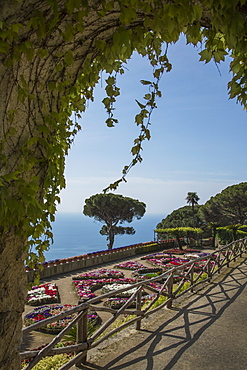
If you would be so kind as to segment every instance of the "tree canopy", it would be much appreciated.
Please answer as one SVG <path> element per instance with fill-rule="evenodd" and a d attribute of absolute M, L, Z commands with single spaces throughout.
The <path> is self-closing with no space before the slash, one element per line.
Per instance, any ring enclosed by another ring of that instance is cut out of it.
<path fill-rule="evenodd" d="M 227 244 L 235 240 L 245 238 L 247 235 L 247 225 L 235 224 L 233 225 L 229 225 L 222 227 L 217 227 L 216 229 L 216 233 L 217 237 L 219 240 L 221 245 L 223 244 Z"/>
<path fill-rule="evenodd" d="M 247 221 L 247 181 L 239 184 L 230 186 L 226 188 L 219 193 L 212 197 L 201 207 L 200 211 L 205 221 L 215 223 L 219 226 L 223 226 L 235 224 L 239 224 L 244 225 Z"/>
<path fill-rule="evenodd" d="M 60 190 L 65 186 L 64 172 L 65 158 L 76 134 L 80 128 L 78 121 L 80 115 L 86 108 L 88 100 L 93 99 L 93 92 L 103 70 L 110 75 L 106 80 L 106 96 L 103 100 L 107 115 L 106 124 L 111 127 L 118 121 L 113 112 L 116 99 L 120 92 L 117 86 L 117 74 L 125 73 L 123 67 L 134 51 L 148 58 L 153 68 L 153 81 L 141 80 L 148 90 L 141 101 L 137 101 L 138 111 L 134 119 L 140 130 L 140 134 L 134 141 L 132 150 L 133 160 L 124 167 L 121 178 L 109 187 L 113 189 L 123 180 L 132 166 L 141 161 L 142 141 L 150 139 L 150 116 L 156 105 L 156 99 L 161 96 L 159 81 L 163 73 L 171 69 L 168 57 L 169 44 L 176 42 L 181 33 L 185 34 L 188 43 L 199 46 L 200 60 L 207 63 L 212 60 L 218 63 L 224 60 L 226 55 L 233 57 L 230 66 L 232 78 L 228 86 L 230 98 L 234 98 L 246 108 L 247 69 L 246 65 L 247 47 L 246 43 L 247 27 L 246 19 L 247 9 L 246 0 L 151 0 L 1 0 L 0 5 L 0 201 L 0 268 L 2 272 L 0 290 L 1 310 L 0 314 L 1 362 L 5 368 L 17 370 L 19 366 L 18 348 L 20 343 L 21 313 L 24 306 L 26 287 L 24 264 L 25 257 L 31 267 L 44 259 L 43 251 L 48 248 L 48 241 L 41 238 L 42 233 L 51 238 L 50 223 L 54 218 Z"/>
<path fill-rule="evenodd" d="M 189 227 L 178 227 L 174 228 L 158 228 L 154 231 L 158 234 L 159 239 L 163 237 L 169 235 L 167 236 L 175 237 L 175 245 L 181 250 L 183 249 L 181 243 L 181 238 L 187 237 L 186 238 L 188 239 L 187 242 L 188 243 L 189 238 L 196 236 L 194 235 L 202 234 L 203 230 L 199 228 Z"/>
<path fill-rule="evenodd" d="M 106 194 L 96 194 L 85 200 L 85 203 L 83 211 L 84 215 L 92 217 L 98 221 L 106 223 L 99 232 L 103 235 L 107 235 L 108 245 L 108 249 L 112 249 L 114 243 L 114 239 L 115 235 L 120 234 L 127 234 L 131 235 L 135 233 L 134 227 L 129 227 L 117 226 L 123 224 L 124 222 L 131 223 L 135 218 L 139 220 L 145 214 L 146 208 L 146 204 L 137 200 L 117 194 L 110 193 Z"/>
<path fill-rule="evenodd" d="M 157 224 L 156 228 L 161 229 L 191 227 L 201 228 L 205 231 L 212 230 L 212 245 L 214 248 L 217 232 L 222 241 L 231 241 L 236 239 L 237 235 L 244 235 L 241 226 L 247 224 L 247 182 L 242 183 L 230 186 L 222 190 L 222 192 L 213 196 L 203 205 L 194 205 L 194 213 L 191 206 L 185 206 L 173 211 L 173 212 L 164 218 L 161 222 Z M 187 193 L 192 195 L 197 193 Z"/>
<path fill-rule="evenodd" d="M 203 222 L 199 215 L 200 205 L 196 205 L 194 208 L 194 215 L 192 212 L 192 207 L 188 206 L 185 206 L 173 211 L 173 212 L 165 217 L 161 222 L 157 224 L 156 228 L 161 229 L 167 228 L 188 227 L 201 227 Z"/>
<path fill-rule="evenodd" d="M 196 192 L 188 192 L 186 199 L 188 204 L 191 205 L 192 209 L 193 219 L 193 227 L 195 227 L 195 205 L 198 205 L 198 202 L 200 198 L 199 197 Z"/>
<path fill-rule="evenodd" d="M 191 204 L 192 209 L 194 209 L 194 206 L 198 204 L 198 202 L 200 199 L 198 195 L 197 196 L 197 192 L 188 192 L 186 199 L 187 202 L 190 206 Z"/>
<path fill-rule="evenodd" d="M 230 241 L 236 238 L 236 232 L 240 225 L 244 225 L 247 220 L 247 182 L 234 185 L 230 186 L 226 188 L 221 192 L 210 198 L 205 204 L 200 207 L 199 215 L 206 223 L 212 230 L 212 246 L 215 247 L 215 241 L 217 233 L 222 237 L 219 239 L 226 241 L 226 240 Z M 221 229 L 227 226 L 227 229 Z"/>

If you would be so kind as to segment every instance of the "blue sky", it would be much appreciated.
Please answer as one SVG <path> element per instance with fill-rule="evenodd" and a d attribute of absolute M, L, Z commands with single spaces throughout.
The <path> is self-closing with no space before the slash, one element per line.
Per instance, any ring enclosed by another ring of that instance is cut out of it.
<path fill-rule="evenodd" d="M 221 63 L 218 70 L 213 62 L 206 64 L 199 62 L 199 49 L 185 44 L 184 39 L 169 47 L 168 56 L 173 66 L 172 71 L 164 74 L 160 85 L 163 96 L 157 102 L 158 107 L 154 112 L 151 119 L 151 140 L 143 144 L 143 162 L 135 166 L 128 175 L 127 182 L 120 185 L 116 192 L 146 202 L 148 214 L 157 214 L 166 215 L 187 204 L 185 200 L 188 192 L 197 192 L 201 204 L 205 203 L 210 197 L 220 192 L 228 186 L 246 181 L 246 139 L 247 135 L 246 112 L 234 101 L 227 98 L 227 83 L 231 78 L 229 71 L 229 57 L 226 63 Z M 152 71 L 147 60 L 135 54 L 127 65 L 125 74 L 118 77 L 118 86 L 122 89 L 116 105 L 115 115 L 119 122 L 114 128 L 108 128 L 105 123 L 107 115 L 101 102 L 105 95 L 104 86 L 104 79 L 95 90 L 95 101 L 89 104 L 88 108 L 81 121 L 82 130 L 77 136 L 67 159 L 66 170 L 67 188 L 61 192 L 61 203 L 58 207 L 58 213 L 70 212 L 81 213 L 86 198 L 100 192 L 112 182 L 120 178 L 123 166 L 129 164 L 132 158 L 130 152 L 134 140 L 139 132 L 133 120 L 138 109 L 135 99 L 141 101 L 147 89 L 138 82 L 142 79 L 150 79 Z"/>

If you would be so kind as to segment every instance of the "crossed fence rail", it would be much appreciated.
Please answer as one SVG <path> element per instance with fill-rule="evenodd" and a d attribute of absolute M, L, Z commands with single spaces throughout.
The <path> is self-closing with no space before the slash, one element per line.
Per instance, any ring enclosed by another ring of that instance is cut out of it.
<path fill-rule="evenodd" d="M 232 242 L 226 246 L 220 248 L 207 256 L 197 258 L 180 266 L 176 266 L 156 277 L 133 284 L 129 287 L 125 287 L 93 298 L 75 307 L 57 315 L 38 322 L 23 329 L 23 334 L 27 334 L 48 324 L 59 320 L 69 315 L 77 313 L 77 316 L 46 346 L 42 350 L 27 351 L 20 354 L 22 360 L 32 358 L 31 362 L 26 366 L 24 370 L 31 370 L 44 356 L 66 353 L 73 353 L 76 355 L 58 370 L 68 370 L 74 365 L 79 365 L 85 363 L 88 350 L 96 347 L 102 342 L 117 332 L 134 323 L 136 324 L 136 330 L 140 330 L 141 326 L 141 320 L 164 307 L 171 308 L 173 301 L 189 291 L 193 292 L 194 287 L 211 280 L 213 275 L 220 272 L 223 267 L 229 267 L 230 262 L 241 256 L 246 252 L 247 242 L 247 238 Z M 103 325 L 99 327 L 91 337 L 88 337 L 88 310 L 109 312 L 111 316 Z M 135 291 L 122 307 L 118 309 L 95 305 L 102 300 L 132 289 L 136 287 Z M 77 325 L 77 344 L 58 348 L 53 348 L 73 326 Z M 129 320 L 118 327 L 113 329 L 109 327 L 122 315 L 135 315 Z M 142 294 L 143 290 L 150 291 L 154 294 L 154 298 L 144 307 L 142 307 Z M 160 289 L 155 289 L 148 284 L 157 281 L 163 279 L 163 283 Z M 155 307 L 155 304 L 161 296 L 165 297 L 162 303 Z M 128 307 L 135 302 L 135 309 L 130 310 Z M 174 281 L 179 276 L 180 280 L 175 286 Z M 201 265 L 198 272 L 198 264 Z"/>

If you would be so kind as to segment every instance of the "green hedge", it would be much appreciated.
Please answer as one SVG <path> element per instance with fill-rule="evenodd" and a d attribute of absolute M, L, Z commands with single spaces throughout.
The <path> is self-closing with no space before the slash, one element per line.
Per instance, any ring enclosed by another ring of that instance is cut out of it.
<path fill-rule="evenodd" d="M 161 249 L 159 244 L 156 242 L 149 244 L 140 246 L 135 249 L 135 254 L 149 253 L 152 252 L 156 251 L 160 249 Z"/>

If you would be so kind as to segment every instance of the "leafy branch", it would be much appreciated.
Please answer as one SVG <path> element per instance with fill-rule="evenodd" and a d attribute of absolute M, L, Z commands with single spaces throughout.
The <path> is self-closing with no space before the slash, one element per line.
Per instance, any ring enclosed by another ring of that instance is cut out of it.
<path fill-rule="evenodd" d="M 153 73 L 154 81 L 140 80 L 141 84 L 148 87 L 148 92 L 144 95 L 142 104 L 140 101 L 136 100 L 136 102 L 140 109 L 140 111 L 135 117 L 135 122 L 138 127 L 140 127 L 140 132 L 138 137 L 134 140 L 134 144 L 131 150 L 133 157 L 132 161 L 127 165 L 123 168 L 122 172 L 123 176 L 118 180 L 111 184 L 102 191 L 105 193 L 111 190 L 116 190 L 119 185 L 122 181 L 127 182 L 126 177 L 130 170 L 134 166 L 138 163 L 141 163 L 143 159 L 142 158 L 141 152 L 143 149 L 142 145 L 145 140 L 150 140 L 151 136 L 150 130 L 149 128 L 151 124 L 151 117 L 154 109 L 157 108 L 156 99 L 162 96 L 162 94 L 159 88 L 159 84 L 164 72 L 169 72 L 172 67 L 168 60 L 167 54 L 168 48 L 167 44 L 165 50 L 166 51 L 162 52 L 161 45 L 156 43 L 156 47 L 152 45 L 147 49 L 147 53 L 150 63 L 153 68 Z"/>

